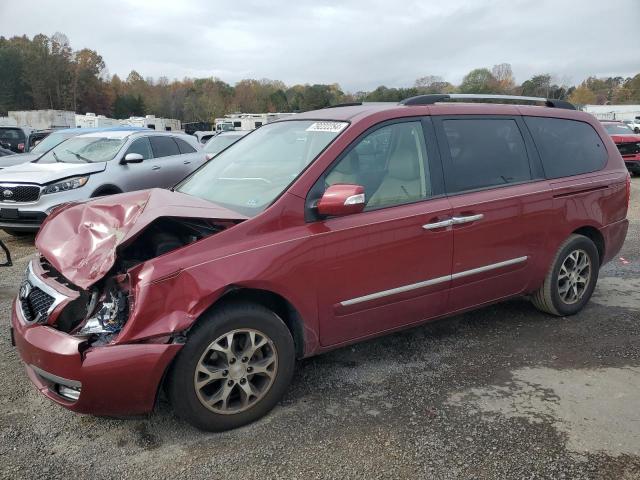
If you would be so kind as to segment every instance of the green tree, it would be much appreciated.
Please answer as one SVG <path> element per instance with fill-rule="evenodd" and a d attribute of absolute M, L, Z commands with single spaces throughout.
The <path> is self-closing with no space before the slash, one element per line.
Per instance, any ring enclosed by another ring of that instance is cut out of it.
<path fill-rule="evenodd" d="M 464 77 L 459 87 L 459 91 L 462 93 L 475 93 L 484 94 L 500 93 L 498 83 L 492 73 L 487 68 L 479 68 L 471 71 Z"/>

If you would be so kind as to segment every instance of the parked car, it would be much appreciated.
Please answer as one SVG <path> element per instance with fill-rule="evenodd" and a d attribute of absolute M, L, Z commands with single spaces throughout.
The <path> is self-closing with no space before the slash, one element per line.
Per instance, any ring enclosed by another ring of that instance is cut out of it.
<path fill-rule="evenodd" d="M 31 147 L 30 136 L 34 131 L 32 128 L 28 127 L 4 126 L 0 126 L 0 148 L 8 149 L 16 153 L 21 153 L 28 152 Z"/>
<path fill-rule="evenodd" d="M 206 144 L 203 149 L 206 152 L 208 160 L 218 155 L 222 151 L 239 140 L 251 131 L 222 131 L 213 136 Z"/>
<path fill-rule="evenodd" d="M 637 119 L 629 120 L 625 120 L 624 123 L 628 125 L 633 131 L 634 133 L 639 134 L 640 134 L 640 118 L 635 118 Z"/>
<path fill-rule="evenodd" d="M 194 137 L 176 133 L 154 132 L 146 129 L 130 128 L 81 134 L 66 140 L 44 154 L 37 162 L 11 166 L 0 171 L 0 228 L 11 234 L 19 234 L 37 231 L 45 218 L 60 204 L 85 201 L 90 198 L 154 187 L 171 187 L 202 164 L 206 159 Z"/>
<path fill-rule="evenodd" d="M 138 414 L 152 410 L 162 386 L 178 415 L 204 430 L 223 430 L 243 425 L 264 416 L 281 398 L 291 380 L 296 359 L 521 295 L 529 296 L 539 310 L 555 316 L 573 315 L 583 309 L 595 288 L 601 266 L 616 256 L 626 238 L 630 179 L 613 141 L 595 118 L 562 101 L 541 99 L 547 106 L 450 103 L 460 95 L 424 95 L 396 104 L 363 104 L 312 111 L 263 126 L 216 157 L 170 190 L 152 189 L 61 207 L 46 220 L 35 242 L 40 256 L 31 261 L 12 312 L 13 338 L 32 382 L 44 396 L 73 411 L 104 415 Z M 523 97 L 501 97 L 511 102 L 524 101 Z"/>
<path fill-rule="evenodd" d="M 150 131 L 146 128 L 136 127 L 108 127 L 104 128 L 76 128 L 57 130 L 47 136 L 43 139 L 33 148 L 27 153 L 16 154 L 11 151 L 11 155 L 0 159 L 0 170 L 7 167 L 35 161 L 47 152 L 65 140 L 71 137 L 88 133 L 115 131 L 131 131 L 135 130 Z"/>
<path fill-rule="evenodd" d="M 218 132 L 208 130 L 210 131 L 197 131 L 193 134 L 198 140 L 201 144 L 206 144 L 211 138 L 215 136 Z"/>
<path fill-rule="evenodd" d="M 602 125 L 609 134 L 615 143 L 624 161 L 627 168 L 631 174 L 640 175 L 640 135 L 635 133 L 626 123 L 614 121 L 601 121 Z"/>

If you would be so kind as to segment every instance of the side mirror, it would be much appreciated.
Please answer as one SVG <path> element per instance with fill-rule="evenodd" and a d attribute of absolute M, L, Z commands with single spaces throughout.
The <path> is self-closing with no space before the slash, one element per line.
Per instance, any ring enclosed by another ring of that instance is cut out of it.
<path fill-rule="evenodd" d="M 364 187 L 359 185 L 341 184 L 336 184 L 327 188 L 317 205 L 318 214 L 322 216 L 342 216 L 362 212 L 365 206 L 365 198 Z"/>
<path fill-rule="evenodd" d="M 125 156 L 121 161 L 120 163 L 122 164 L 137 163 L 141 163 L 144 159 L 142 155 L 138 153 L 129 153 L 125 155 Z"/>

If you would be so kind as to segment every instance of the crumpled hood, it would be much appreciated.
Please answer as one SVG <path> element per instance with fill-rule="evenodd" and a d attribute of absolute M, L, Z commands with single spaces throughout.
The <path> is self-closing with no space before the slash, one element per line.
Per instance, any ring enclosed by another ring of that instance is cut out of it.
<path fill-rule="evenodd" d="M 12 166 L 34 161 L 40 157 L 40 154 L 28 153 L 24 153 L 22 154 L 8 155 L 0 158 L 0 169 L 3 169 Z"/>
<path fill-rule="evenodd" d="M 116 248 L 132 239 L 154 220 L 161 217 L 180 217 L 225 220 L 243 220 L 247 217 L 193 196 L 158 188 L 154 189 L 109 196 L 83 203 L 70 205 L 56 209 L 43 224 L 36 238 L 36 247 L 58 272 L 79 287 L 86 289 L 104 276 L 116 262 Z"/>
<path fill-rule="evenodd" d="M 621 135 L 613 134 L 615 135 L 611 135 L 611 137 L 615 143 L 621 143 L 640 142 L 640 135 L 635 134 Z"/>
<path fill-rule="evenodd" d="M 5 168 L 0 171 L 0 182 L 7 182 L 34 183 L 42 185 L 66 178 L 79 175 L 84 175 L 104 171 L 106 167 L 106 162 L 94 163 L 44 163 L 37 163 L 25 163 Z"/>

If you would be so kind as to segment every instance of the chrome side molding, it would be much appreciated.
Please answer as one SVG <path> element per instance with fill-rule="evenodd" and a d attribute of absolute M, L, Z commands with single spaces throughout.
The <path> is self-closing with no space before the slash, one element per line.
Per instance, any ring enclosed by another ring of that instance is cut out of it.
<path fill-rule="evenodd" d="M 529 256 L 523 256 L 515 258 L 456 273 L 454 274 L 438 277 L 424 281 L 377 292 L 359 297 L 354 298 L 340 302 L 340 305 L 344 307 L 393 295 L 425 287 L 443 283 L 460 278 L 500 268 L 525 262 Z"/>

